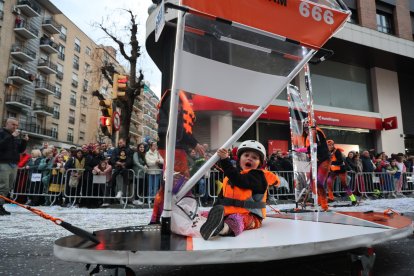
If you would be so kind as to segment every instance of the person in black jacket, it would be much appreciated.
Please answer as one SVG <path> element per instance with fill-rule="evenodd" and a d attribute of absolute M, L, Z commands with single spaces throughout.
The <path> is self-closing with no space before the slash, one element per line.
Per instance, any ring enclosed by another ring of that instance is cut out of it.
<path fill-rule="evenodd" d="M 17 171 L 17 164 L 19 161 L 20 153 L 24 152 L 26 148 L 29 138 L 27 134 L 23 135 L 18 128 L 19 122 L 14 118 L 8 118 L 5 126 L 0 131 L 0 195 L 7 196 L 9 192 L 12 188 L 16 177 Z M 5 202 L 4 199 L 0 198 L 0 215 L 10 215 L 10 212 L 6 211 L 3 206 Z"/>
<path fill-rule="evenodd" d="M 123 202 L 122 197 L 129 197 L 126 193 L 126 189 L 129 182 L 128 174 L 129 176 L 129 171 L 132 167 L 132 161 L 133 153 L 131 149 L 126 145 L 126 141 L 122 138 L 118 142 L 118 147 L 113 150 L 112 155 L 109 162 L 112 167 L 113 167 L 114 171 L 112 177 L 112 190 L 117 191 L 116 198 L 120 199 L 121 205 Z M 123 178 L 123 183 L 122 187 L 116 187 L 117 185 L 116 179 L 119 174 L 121 174 Z"/>

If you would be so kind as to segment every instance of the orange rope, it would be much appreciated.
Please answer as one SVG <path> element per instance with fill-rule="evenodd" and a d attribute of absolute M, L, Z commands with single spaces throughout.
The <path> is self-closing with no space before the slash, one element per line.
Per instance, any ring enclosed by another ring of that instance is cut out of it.
<path fill-rule="evenodd" d="M 60 225 L 62 221 L 60 218 L 56 218 L 48 214 L 47 214 L 40 210 L 39 209 L 28 206 L 26 206 L 10 199 L 1 195 L 0 194 L 0 198 L 1 198 L 13 204 L 15 204 L 30 211 L 43 218 L 46 219 L 50 220 L 57 225 Z"/>

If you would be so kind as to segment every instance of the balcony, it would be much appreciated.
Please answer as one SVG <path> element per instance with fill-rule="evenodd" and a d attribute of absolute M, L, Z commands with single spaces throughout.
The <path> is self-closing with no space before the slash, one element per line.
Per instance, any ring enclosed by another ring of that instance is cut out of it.
<path fill-rule="evenodd" d="M 36 77 L 25 70 L 19 67 L 15 67 L 9 71 L 9 74 L 8 81 L 13 81 L 13 84 L 28 85 L 30 85 L 34 79 Z"/>
<path fill-rule="evenodd" d="M 11 49 L 11 56 L 23 62 L 31 61 L 35 60 L 36 56 L 36 52 L 30 50 L 26 47 L 18 44 L 14 44 Z"/>
<path fill-rule="evenodd" d="M 43 51 L 49 54 L 55 54 L 59 52 L 58 49 L 58 45 L 50 39 L 45 37 L 42 37 L 40 40 L 39 48 Z"/>
<path fill-rule="evenodd" d="M 75 117 L 68 117 L 68 121 L 70 124 L 74 124 L 75 122 Z"/>
<path fill-rule="evenodd" d="M 45 60 L 39 60 L 38 65 L 38 70 L 48 75 L 51 74 L 56 74 L 57 72 L 57 65 L 49 61 Z"/>
<path fill-rule="evenodd" d="M 131 122 L 133 122 L 133 124 L 138 125 L 142 124 L 141 123 L 138 119 L 139 118 L 134 118 L 134 116 L 131 116 Z"/>
<path fill-rule="evenodd" d="M 41 8 L 33 1 L 27 0 L 19 0 L 16 5 L 15 8 L 17 8 L 24 14 L 29 17 L 36 17 L 40 16 L 41 12 Z"/>
<path fill-rule="evenodd" d="M 56 78 L 60 80 L 63 80 L 64 75 L 63 72 L 57 71 Z"/>
<path fill-rule="evenodd" d="M 39 31 L 35 28 L 22 19 L 21 21 L 16 23 L 15 26 L 14 30 L 16 34 L 18 34 L 23 37 L 27 39 L 33 39 L 38 37 Z"/>
<path fill-rule="evenodd" d="M 42 23 L 42 28 L 46 31 L 51 34 L 60 34 L 60 25 L 55 22 L 52 18 L 48 18 L 50 19 L 45 19 Z"/>
<path fill-rule="evenodd" d="M 46 95 L 54 95 L 55 93 L 56 87 L 53 85 L 44 81 L 37 81 L 35 87 L 35 91 Z"/>
<path fill-rule="evenodd" d="M 5 104 L 11 106 L 13 106 L 17 108 L 30 108 L 32 103 L 32 101 L 30 98 L 19 95 L 9 93 L 9 94 L 6 95 L 5 100 Z"/>
<path fill-rule="evenodd" d="M 54 108 L 46 105 L 47 104 L 41 103 L 35 103 L 33 109 L 33 113 L 42 114 L 40 115 L 49 116 L 53 116 Z"/>
<path fill-rule="evenodd" d="M 26 123 L 20 123 L 19 125 L 19 129 L 23 130 L 23 131 L 28 133 L 30 137 L 45 138 L 52 138 L 55 136 L 52 134 L 57 133 L 55 130 L 43 128 L 38 124 L 36 123 L 32 123 L 28 122 Z"/>

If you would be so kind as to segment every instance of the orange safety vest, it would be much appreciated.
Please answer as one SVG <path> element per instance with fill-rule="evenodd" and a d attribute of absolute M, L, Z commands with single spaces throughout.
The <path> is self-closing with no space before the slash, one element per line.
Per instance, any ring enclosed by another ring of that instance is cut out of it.
<path fill-rule="evenodd" d="M 331 164 L 337 161 L 338 161 L 336 157 L 336 152 L 338 149 L 339 148 L 334 148 L 334 149 L 331 153 Z M 341 166 L 339 165 L 331 165 L 330 170 L 333 172 L 339 171 L 341 170 Z"/>
<path fill-rule="evenodd" d="M 182 104 L 183 118 L 183 125 L 184 129 L 187 134 L 192 134 L 192 131 L 196 117 L 191 105 L 186 96 L 184 92 L 185 91 L 180 90 L 179 95 Z"/>
<path fill-rule="evenodd" d="M 228 206 L 224 205 L 225 216 L 238 213 L 241 214 L 245 214 L 252 213 L 264 219 L 266 216 L 266 210 L 265 206 L 267 199 L 267 191 L 263 194 L 253 194 L 251 189 L 246 189 L 238 187 L 229 183 L 228 177 L 225 177 L 223 181 L 222 192 L 224 199 L 234 199 L 240 202 L 244 202 L 251 203 L 252 207 L 244 207 Z M 268 186 L 274 185 L 278 186 L 280 185 L 280 181 L 277 175 L 271 172 L 266 170 L 262 170 L 265 178 L 267 182 Z M 258 208 L 254 208 L 255 203 L 259 203 L 259 202 L 263 203 L 264 207 Z M 243 174 L 249 173 L 250 169 L 239 172 Z"/>
<path fill-rule="evenodd" d="M 184 129 L 187 134 L 192 134 L 192 130 L 196 119 L 195 114 L 191 105 L 183 90 L 179 90 L 179 96 L 181 103 L 182 112 L 183 126 Z M 160 100 L 157 107 L 160 109 L 162 103 L 170 90 L 168 89 L 163 95 Z M 159 121 L 159 113 L 158 116 L 157 121 Z"/>

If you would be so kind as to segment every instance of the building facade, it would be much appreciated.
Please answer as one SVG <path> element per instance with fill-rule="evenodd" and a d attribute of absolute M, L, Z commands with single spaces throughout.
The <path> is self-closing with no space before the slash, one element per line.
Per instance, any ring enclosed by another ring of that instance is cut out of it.
<path fill-rule="evenodd" d="M 374 149 L 378 152 L 394 153 L 405 152 L 414 153 L 414 126 L 412 106 L 414 102 L 414 84 L 410 80 L 414 67 L 414 44 L 413 40 L 414 20 L 414 0 L 343 0 L 352 12 L 351 19 L 340 32 L 336 35 L 323 47 L 335 51 L 333 57 L 326 61 L 310 67 L 317 123 L 326 133 L 329 138 L 334 140 L 339 144 L 348 145 L 358 150 Z M 221 146 L 226 140 L 244 121 L 254 111 L 254 107 L 232 103 L 218 102 L 212 99 L 195 96 L 193 100 L 193 107 L 197 115 L 197 128 L 201 128 L 200 133 L 210 133 L 198 138 L 203 142 L 209 143 L 213 149 Z M 240 139 L 258 139 L 266 146 L 274 142 L 287 146 L 290 142 L 290 134 L 286 93 L 282 93 L 278 98 L 276 105 L 270 106 L 260 118 Z M 162 47 L 154 43 L 154 31 L 153 17 L 151 13 L 147 23 L 147 48 L 151 56 L 163 73 L 163 90 L 171 84 L 171 67 L 165 65 L 168 58 L 163 52 L 173 53 L 174 29 L 165 29 L 160 39 Z M 293 81 L 301 91 L 305 90 L 303 71 Z M 174 16 L 170 13 L 166 18 L 174 21 Z M 169 40 L 172 45 L 165 45 Z M 170 66 L 173 61 L 170 56 Z M 392 125 L 388 128 L 385 124 Z"/>
<path fill-rule="evenodd" d="M 130 136 L 130 145 L 136 145 L 144 141 L 152 140 L 157 142 L 158 138 L 157 131 L 158 127 L 156 118 L 157 118 L 158 111 L 157 106 L 159 102 L 159 98 L 150 88 L 148 83 L 144 85 L 144 88 L 139 97 L 135 101 L 133 108 L 133 112 L 131 117 Z"/>
<path fill-rule="evenodd" d="M 13 0 L 11 1 L 1 1 L 0 61 L 0 79 L 3 80 L 0 89 L 0 117 L 2 122 L 9 117 L 16 117 L 19 121 L 20 129 L 29 134 L 31 147 L 39 146 L 46 141 L 59 147 L 67 147 L 92 142 L 99 141 L 99 119 L 100 111 L 97 98 L 92 96 L 92 91 L 98 90 L 111 97 L 111 87 L 102 76 L 100 68 L 105 64 L 111 63 L 116 67 L 120 67 L 116 59 L 116 51 L 111 47 L 106 47 L 98 45 L 81 30 L 55 6 L 48 0 Z"/>

